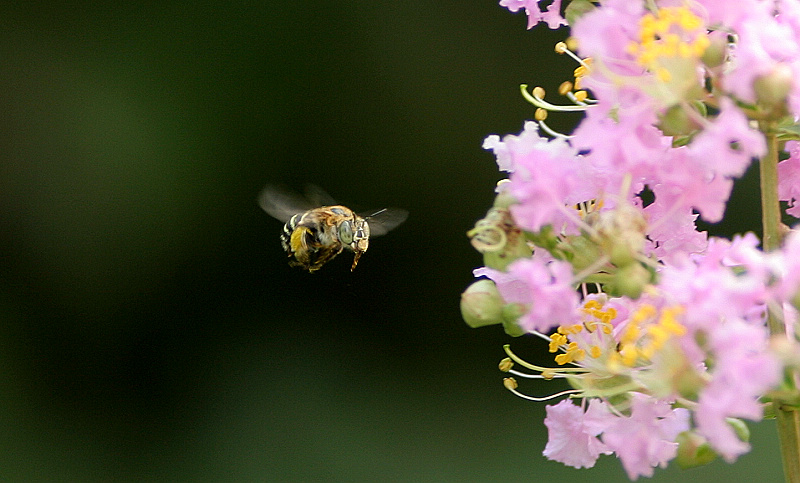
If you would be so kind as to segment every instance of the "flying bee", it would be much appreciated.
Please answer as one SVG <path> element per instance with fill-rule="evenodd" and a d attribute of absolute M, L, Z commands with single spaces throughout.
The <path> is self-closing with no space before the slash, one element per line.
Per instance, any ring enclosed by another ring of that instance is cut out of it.
<path fill-rule="evenodd" d="M 259 204 L 268 214 L 285 223 L 280 237 L 282 246 L 289 258 L 289 264 L 313 272 L 335 257 L 345 249 L 354 252 L 354 259 L 350 271 L 354 270 L 361 256 L 368 249 L 370 236 L 380 236 L 402 223 L 407 217 L 407 211 L 396 209 L 383 209 L 375 212 L 368 216 L 361 216 L 345 206 L 336 204 L 328 195 L 318 188 L 311 186 L 307 189 L 307 199 L 268 184 L 262 191 L 259 197 Z"/>

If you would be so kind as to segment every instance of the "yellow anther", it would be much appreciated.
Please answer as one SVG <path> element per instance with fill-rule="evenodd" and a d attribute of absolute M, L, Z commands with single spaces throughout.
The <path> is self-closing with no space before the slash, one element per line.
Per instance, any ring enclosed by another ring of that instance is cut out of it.
<path fill-rule="evenodd" d="M 549 344 L 549 352 L 554 353 L 559 350 L 560 346 L 565 345 L 568 341 L 565 335 L 558 334 L 554 334 L 550 336 L 551 340 Z"/>
<path fill-rule="evenodd" d="M 504 377 L 503 382 L 505 388 L 511 390 L 516 390 L 518 386 L 518 385 L 517 381 L 513 378 L 505 378 Z"/>
<path fill-rule="evenodd" d="M 634 313 L 631 318 L 633 322 L 637 324 L 656 315 L 656 310 L 654 306 L 650 304 L 643 304 Z"/>
<path fill-rule="evenodd" d="M 544 99 L 545 95 L 545 89 L 539 86 L 536 86 L 532 91 L 532 93 L 535 98 Z"/>
<path fill-rule="evenodd" d="M 639 356 L 639 352 L 637 348 L 633 345 L 625 345 L 619 351 L 622 359 L 621 361 L 625 366 L 632 367 L 634 366 Z"/>
<path fill-rule="evenodd" d="M 567 48 L 572 51 L 576 51 L 578 48 L 578 43 L 577 39 L 573 37 L 569 37 L 566 41 Z"/>
<path fill-rule="evenodd" d="M 568 81 L 566 81 L 561 83 L 558 89 L 559 94 L 563 96 L 564 96 L 571 92 L 573 88 L 573 84 Z"/>
<path fill-rule="evenodd" d="M 588 95 L 586 91 L 582 90 L 579 90 L 574 93 L 575 98 L 578 102 L 582 102 L 586 100 Z"/>
<path fill-rule="evenodd" d="M 573 342 L 568 345 L 565 353 L 560 354 L 555 357 L 556 364 L 563 365 L 575 361 L 579 361 L 585 358 L 585 351 L 579 348 L 577 342 Z"/>
<path fill-rule="evenodd" d="M 548 115 L 548 111 L 542 108 L 537 108 L 535 111 L 534 115 L 534 119 L 537 121 L 542 121 L 546 119 Z"/>
<path fill-rule="evenodd" d="M 555 52 L 559 54 L 564 54 L 565 52 L 568 48 L 566 43 L 562 41 L 555 44 Z"/>
<path fill-rule="evenodd" d="M 600 304 L 597 300 L 593 299 L 592 299 L 585 302 L 584 307 L 585 310 L 594 309 L 598 309 L 602 308 L 602 304 Z"/>
<path fill-rule="evenodd" d="M 595 345 L 591 347 L 589 352 L 590 356 L 596 359 L 600 357 L 602 355 L 602 351 L 599 346 Z"/>
<path fill-rule="evenodd" d="M 551 380 L 555 377 L 556 371 L 555 371 L 551 369 L 547 369 L 541 372 L 541 374 L 542 378 L 546 380 Z"/>

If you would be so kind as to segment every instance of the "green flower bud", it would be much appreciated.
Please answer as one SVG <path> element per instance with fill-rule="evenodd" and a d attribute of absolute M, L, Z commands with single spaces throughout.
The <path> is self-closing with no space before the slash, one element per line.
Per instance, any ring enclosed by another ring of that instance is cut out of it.
<path fill-rule="evenodd" d="M 693 432 L 682 432 L 676 439 L 678 446 L 678 452 L 676 458 L 676 462 L 682 469 L 686 469 L 705 465 L 716 459 L 717 455 L 709 445 L 705 438 Z"/>
<path fill-rule="evenodd" d="M 610 281 L 606 286 L 607 291 L 612 295 L 617 296 L 627 296 L 633 299 L 637 299 L 648 284 L 652 282 L 652 273 L 646 268 L 638 263 L 633 263 L 619 269 L 613 275 Z"/>
<path fill-rule="evenodd" d="M 599 213 L 597 219 L 591 222 L 598 232 L 598 242 L 613 264 L 621 268 L 636 263 L 637 256 L 644 250 L 646 223 L 640 211 L 629 205 L 620 205 L 613 210 Z"/>
<path fill-rule="evenodd" d="M 508 189 L 502 189 L 497 195 L 494 201 L 493 206 L 495 208 L 504 209 L 508 209 L 511 205 L 518 204 L 518 201 L 510 194 Z M 511 181 L 507 179 L 498 181 L 497 186 L 499 187 L 510 182 Z"/>
<path fill-rule="evenodd" d="M 705 50 L 701 58 L 702 61 L 707 67 L 712 68 L 718 67 L 724 63 L 728 54 L 728 33 L 721 31 L 713 31 L 708 36 L 710 43 L 709 45 Z"/>
<path fill-rule="evenodd" d="M 744 421 L 740 419 L 736 418 L 726 418 L 726 422 L 730 425 L 736 434 L 739 439 L 744 442 L 749 442 L 750 438 L 750 432 L 748 427 Z"/>
<path fill-rule="evenodd" d="M 659 116 L 659 127 L 663 134 L 667 136 L 686 136 L 698 130 L 701 126 L 690 115 L 682 105 L 672 105 L 666 112 Z"/>
<path fill-rule="evenodd" d="M 463 319 L 470 327 L 475 328 L 490 325 L 503 323 L 503 308 L 505 303 L 499 293 L 494 282 L 487 279 L 482 279 L 473 283 L 462 293 L 460 307 Z"/>
<path fill-rule="evenodd" d="M 475 227 L 467 233 L 471 243 L 476 250 L 484 254 L 484 262 L 485 266 L 499 270 L 505 270 L 510 263 L 519 258 L 531 256 L 532 250 L 528 245 L 523 233 L 514 223 L 510 213 L 507 209 L 494 207 L 488 211 L 486 217 L 476 222 Z"/>
<path fill-rule="evenodd" d="M 786 102 L 788 95 L 791 91 L 794 80 L 791 68 L 784 64 L 778 64 L 770 73 L 757 77 L 752 84 L 759 104 L 772 110 L 782 113 L 786 108 Z"/>
<path fill-rule="evenodd" d="M 503 307 L 502 313 L 503 315 L 503 328 L 507 335 L 514 337 L 518 337 L 526 333 L 518 324 L 517 322 L 521 316 L 525 314 L 526 311 L 523 305 L 517 304 L 508 304 Z"/>
<path fill-rule="evenodd" d="M 586 14 L 596 9 L 596 7 L 590 0 L 572 0 L 567 6 L 565 10 L 565 17 L 567 20 L 569 25 L 573 25 L 582 17 Z"/>

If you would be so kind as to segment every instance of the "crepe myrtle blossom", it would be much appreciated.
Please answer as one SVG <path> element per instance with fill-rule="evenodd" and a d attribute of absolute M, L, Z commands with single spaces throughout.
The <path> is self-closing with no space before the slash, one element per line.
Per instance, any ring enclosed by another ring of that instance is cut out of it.
<path fill-rule="evenodd" d="M 789 152 L 789 157 L 778 164 L 778 193 L 780 200 L 787 202 L 789 207 L 786 211 L 787 214 L 800 218 L 800 177 L 800 142 L 796 141 L 787 141 L 785 149 Z"/>
<path fill-rule="evenodd" d="M 540 0 L 500 0 L 500 5 L 512 12 L 517 12 L 521 9 L 526 12 L 528 19 L 527 28 L 530 29 L 543 20 L 551 29 L 555 29 L 566 24 L 566 20 L 560 14 L 562 0 L 555 0 L 542 11 L 539 5 Z"/>
<path fill-rule="evenodd" d="M 800 302 L 800 233 L 781 224 L 800 214 L 800 43 L 800 2 L 787 0 L 724 2 L 717 0 L 568 1 L 502 0 L 499 4 L 513 12 L 526 11 L 529 29 L 543 20 L 552 29 L 571 21 L 569 39 L 556 45 L 555 52 L 575 59 L 576 69 L 557 91 L 564 101 L 553 101 L 541 87 L 520 86 L 521 96 L 536 109 L 519 134 L 489 135 L 483 144 L 509 178 L 497 184 L 495 204 L 468 234 L 485 265 L 473 271 L 479 280 L 462 294 L 461 311 L 472 328 L 498 324 L 521 344 L 538 343 L 552 355 L 552 364 L 535 365 L 517 356 L 507 344 L 501 370 L 509 374 L 503 384 L 516 395 L 534 401 L 562 400 L 547 407 L 548 440 L 543 455 L 575 468 L 591 468 L 602 454 L 616 456 L 631 479 L 650 475 L 673 460 L 688 468 L 719 458 L 732 463 L 750 449 L 746 424 L 774 414 L 782 441 L 800 441 L 793 412 L 800 409 L 800 344 L 797 325 Z M 725 218 L 734 183 L 756 162 L 760 173 L 762 236 L 749 233 L 721 239 L 697 228 L 698 219 L 715 224 Z M 519 388 L 518 378 L 568 383 L 544 396 L 532 396 Z M 791 444 L 780 447 L 788 481 L 800 481 L 800 455 Z M 546 119 L 564 112 L 580 112 L 584 116 L 571 133 L 556 132 Z"/>

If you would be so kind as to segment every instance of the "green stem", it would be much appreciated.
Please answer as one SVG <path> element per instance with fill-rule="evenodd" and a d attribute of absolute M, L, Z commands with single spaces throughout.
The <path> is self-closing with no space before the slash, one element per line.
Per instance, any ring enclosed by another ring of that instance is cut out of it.
<path fill-rule="evenodd" d="M 768 146 L 768 153 L 760 162 L 760 178 L 763 233 L 762 244 L 764 251 L 769 251 L 779 248 L 781 241 L 781 214 L 777 191 L 778 181 L 777 171 L 778 157 L 778 143 L 773 123 L 761 122 L 760 129 L 765 133 Z M 800 418 L 797 412 L 777 404 L 775 409 L 785 480 L 791 483 L 800 483 Z M 785 329 L 779 317 L 775 317 L 768 310 L 767 323 L 772 336 L 785 336 Z M 795 380 L 792 376 L 787 380 Z"/>
<path fill-rule="evenodd" d="M 760 162 L 761 203 L 762 211 L 763 233 L 762 246 L 765 251 L 771 251 L 780 247 L 780 232 L 781 214 L 777 191 L 778 181 L 777 169 L 778 159 L 778 142 L 772 123 L 761 123 L 760 127 L 766 135 L 768 151 L 766 155 Z"/>

